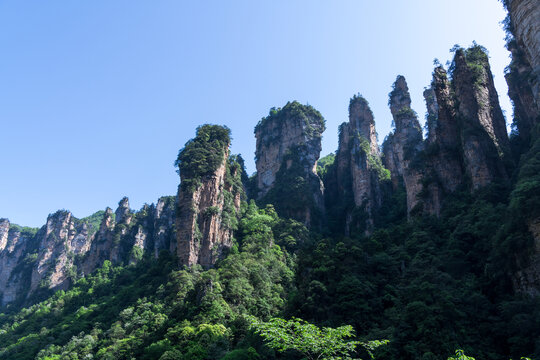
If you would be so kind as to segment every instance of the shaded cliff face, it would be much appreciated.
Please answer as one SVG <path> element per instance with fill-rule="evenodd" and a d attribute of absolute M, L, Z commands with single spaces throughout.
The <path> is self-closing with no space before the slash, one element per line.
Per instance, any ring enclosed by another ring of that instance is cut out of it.
<path fill-rule="evenodd" d="M 509 87 L 509 93 L 514 105 L 514 124 L 517 128 L 522 142 L 519 151 L 521 167 L 513 198 L 516 208 L 525 209 L 520 215 L 524 223 L 522 227 L 526 226 L 533 240 L 530 246 L 520 250 L 516 257 L 517 270 L 514 276 L 514 288 L 519 292 L 524 292 L 536 296 L 540 296 L 540 216 L 538 212 L 539 204 L 538 194 L 540 193 L 540 163 L 539 159 L 540 141 L 538 129 L 540 122 L 540 2 L 532 0 L 506 0 L 505 4 L 509 12 L 510 22 L 509 30 L 515 38 L 508 43 L 508 48 L 512 54 L 512 61 L 505 76 Z"/>
<path fill-rule="evenodd" d="M 393 184 L 396 185 L 402 182 L 405 187 L 407 195 L 407 208 L 409 213 L 418 204 L 418 196 L 422 188 L 421 180 L 422 178 L 421 169 L 422 165 L 420 155 L 423 150 L 423 140 L 421 127 L 416 114 L 410 107 L 411 100 L 406 81 L 403 76 L 398 76 L 393 86 L 393 90 L 389 95 L 389 103 L 395 126 L 395 132 L 388 137 L 383 145 L 385 160 L 385 166 L 390 170 Z"/>
<path fill-rule="evenodd" d="M 427 198 L 424 202 L 424 210 L 430 214 L 439 215 L 443 199 L 446 194 L 454 191 L 463 183 L 464 177 L 463 173 L 460 148 L 461 144 L 459 126 L 455 108 L 455 103 L 446 72 L 443 67 L 437 67 L 434 71 L 431 87 L 424 92 L 428 113 L 428 136 L 426 141 L 425 154 L 424 186 L 427 186 Z"/>
<path fill-rule="evenodd" d="M 462 149 L 464 157 L 465 169 L 471 180 L 473 190 L 491 183 L 494 179 L 503 179 L 507 178 L 506 170 L 503 161 L 509 154 L 510 150 L 505 121 L 498 100 L 498 96 L 493 83 L 493 77 L 490 70 L 487 55 L 480 46 L 474 46 L 466 50 L 458 49 L 454 58 L 453 85 L 457 102 L 457 114 L 460 120 Z"/>
<path fill-rule="evenodd" d="M 390 174 L 382 165 L 377 140 L 377 136 L 373 114 L 367 101 L 362 96 L 355 96 L 350 100 L 349 111 L 349 122 L 340 125 L 339 144 L 334 167 L 337 189 L 337 199 L 327 199 L 327 203 L 337 202 L 342 205 L 343 211 L 337 215 L 345 218 L 345 234 L 349 235 L 352 228 L 362 230 L 366 233 L 370 233 L 373 228 L 373 213 L 381 204 L 382 198 L 380 182 L 389 179 Z M 329 196 L 335 196 L 333 192 L 329 192 Z"/>
<path fill-rule="evenodd" d="M 319 112 L 309 105 L 302 105 L 297 102 L 290 102 L 282 108 L 271 110 L 269 116 L 261 120 L 255 129 L 255 133 L 257 141 L 256 150 L 256 158 L 258 198 L 262 203 L 273 203 L 281 216 L 290 217 L 300 221 L 309 226 L 319 222 L 324 210 L 323 193 L 323 185 L 316 172 L 316 165 L 320 155 L 322 133 L 325 129 L 325 121 Z"/>
<path fill-rule="evenodd" d="M 524 58 L 522 63 L 528 63 L 531 68 L 531 72 L 533 76 L 528 79 L 530 83 L 532 92 L 534 96 L 537 107 L 540 107 L 540 20 L 540 3 L 535 0 L 507 0 L 506 3 L 509 13 L 511 21 L 511 30 L 517 42 L 517 46 L 521 49 Z"/>
<path fill-rule="evenodd" d="M 240 166 L 234 158 L 229 159 L 230 131 L 226 128 L 214 125 L 204 125 L 198 129 L 196 138 L 187 143 L 184 149 L 180 151 L 178 164 L 180 169 L 181 183 L 179 187 L 177 209 L 176 229 L 177 245 L 177 254 L 181 264 L 189 266 L 199 264 L 205 267 L 212 267 L 221 256 L 224 251 L 232 246 L 232 236 L 236 226 L 241 199 L 243 192 Z M 205 164 L 203 168 L 197 167 L 200 163 L 193 163 L 200 160 Z"/>

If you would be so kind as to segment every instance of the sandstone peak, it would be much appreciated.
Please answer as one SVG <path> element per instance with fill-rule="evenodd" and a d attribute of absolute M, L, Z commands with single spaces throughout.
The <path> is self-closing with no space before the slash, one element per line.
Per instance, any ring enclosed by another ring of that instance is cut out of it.
<path fill-rule="evenodd" d="M 178 193 L 176 225 L 177 247 L 177 254 L 182 265 L 190 266 L 199 264 L 205 267 L 212 267 L 221 256 L 224 251 L 232 246 L 232 234 L 235 228 L 243 190 L 241 179 L 241 172 L 233 170 L 238 165 L 234 158 L 229 158 L 230 130 L 226 127 L 215 125 L 203 125 L 197 129 L 196 137 L 188 142 L 180 152 L 176 163 L 179 167 L 181 182 Z"/>
<path fill-rule="evenodd" d="M 129 224 L 131 220 L 129 201 L 128 197 L 124 197 L 119 201 L 118 206 L 115 212 L 115 220 L 117 224 L 125 223 Z"/>
<path fill-rule="evenodd" d="M 291 217 L 309 226 L 314 222 L 320 223 L 320 218 L 324 210 L 323 193 L 323 185 L 316 172 L 316 165 L 320 155 L 322 134 L 325 129 L 325 121 L 321 114 L 313 107 L 293 101 L 288 103 L 282 108 L 272 108 L 268 116 L 262 119 L 255 128 L 256 141 L 257 196 L 262 202 L 274 204 L 278 213 L 282 216 Z"/>

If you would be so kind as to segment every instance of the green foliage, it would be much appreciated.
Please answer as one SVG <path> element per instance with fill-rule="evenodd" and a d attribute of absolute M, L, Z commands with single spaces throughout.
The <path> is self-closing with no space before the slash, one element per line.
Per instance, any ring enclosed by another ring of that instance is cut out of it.
<path fill-rule="evenodd" d="M 179 173 L 182 177 L 182 182 L 181 186 L 185 189 L 193 189 L 200 184 L 202 177 L 209 175 L 215 171 L 222 163 L 224 159 L 225 153 L 228 149 L 230 142 L 230 130 L 224 126 L 206 124 L 198 127 L 196 137 L 188 141 L 183 149 L 181 149 L 175 162 Z"/>
<path fill-rule="evenodd" d="M 309 171 L 306 171 L 306 159 L 307 150 L 306 145 L 292 146 L 283 157 L 282 164 L 279 170 L 276 174 L 276 178 L 273 186 L 263 198 L 258 202 L 262 205 L 267 204 L 273 204 L 280 216 L 297 220 L 303 220 L 307 208 L 311 213 L 312 224 L 315 228 L 322 220 L 313 195 L 319 192 L 319 179 Z"/>
<path fill-rule="evenodd" d="M 298 119 L 306 125 L 306 132 L 309 137 L 320 138 L 325 129 L 325 121 L 322 115 L 312 105 L 303 105 L 296 101 L 289 102 L 282 108 L 271 108 L 268 116 L 262 119 L 256 126 L 254 132 L 257 133 L 270 124 L 275 122 L 279 127 L 285 122 L 289 122 Z M 272 139 L 268 137 L 267 141 L 272 141 Z"/>
<path fill-rule="evenodd" d="M 372 351 L 378 347 L 387 343 L 387 340 L 379 341 L 372 341 L 364 343 L 350 339 L 355 336 L 354 329 L 349 325 L 336 328 L 323 327 L 322 329 L 301 319 L 293 318 L 290 320 L 286 320 L 279 318 L 273 318 L 266 322 L 260 321 L 253 317 L 250 319 L 251 327 L 255 329 L 255 332 L 265 339 L 268 346 L 280 352 L 284 352 L 288 350 L 296 350 L 309 359 L 350 359 L 351 354 L 353 353 L 358 345 L 364 346 L 369 352 L 372 359 L 373 357 Z"/>
<path fill-rule="evenodd" d="M 379 180 L 379 181 L 383 181 L 390 180 L 391 175 L 389 170 L 385 168 L 380 157 L 376 155 L 372 154 L 369 141 L 365 138 L 357 134 L 358 139 L 360 142 L 360 147 L 366 157 L 368 162 L 369 168 L 375 171 Z"/>
<path fill-rule="evenodd" d="M 356 94 L 350 99 L 349 106 L 348 111 L 349 109 L 349 113 L 351 113 L 351 109 L 357 104 L 359 104 L 364 107 L 367 108 L 372 117 L 373 117 L 373 114 L 370 108 L 369 109 L 369 104 L 367 100 L 359 93 L 357 94 Z"/>
<path fill-rule="evenodd" d="M 35 228 L 17 225 L 18 224 L 10 224 L 10 232 L 13 231 L 17 231 L 21 233 L 21 236 L 30 238 L 34 236 L 38 232 L 39 228 Z"/>
<path fill-rule="evenodd" d="M 335 153 L 331 153 L 321 158 L 317 163 L 317 173 L 322 180 L 325 177 L 328 172 L 329 168 L 334 164 L 335 160 Z"/>
<path fill-rule="evenodd" d="M 105 212 L 106 211 L 100 210 L 87 217 L 80 219 L 80 221 L 87 224 L 89 228 L 89 234 L 92 234 L 98 231 L 101 223 L 103 219 Z"/>
<path fill-rule="evenodd" d="M 262 346 L 257 339 L 249 337 L 248 325 L 242 320 L 245 313 L 260 317 L 275 316 L 283 311 L 292 286 L 294 275 L 292 270 L 293 258 L 285 248 L 297 246 L 291 239 L 307 237 L 305 228 L 292 221 L 280 219 L 273 208 L 259 209 L 253 202 L 243 207 L 241 219 L 238 224 L 236 249 L 220 262 L 217 268 L 204 271 L 196 266 L 191 269 L 177 270 L 177 259 L 163 251 L 158 259 L 142 258 L 135 264 L 126 267 L 114 266 L 108 260 L 94 273 L 75 281 L 71 289 L 58 292 L 46 300 L 13 314 L 0 314 L 0 358 L 19 359 L 80 359 L 84 358 L 103 359 L 216 359 L 229 358 L 262 359 L 257 350 Z M 28 261 L 32 262 L 35 256 L 28 255 Z"/>
<path fill-rule="evenodd" d="M 464 354 L 464 351 L 459 349 L 455 351 L 455 357 L 448 357 L 448 360 L 476 360 L 472 357 L 470 357 Z"/>

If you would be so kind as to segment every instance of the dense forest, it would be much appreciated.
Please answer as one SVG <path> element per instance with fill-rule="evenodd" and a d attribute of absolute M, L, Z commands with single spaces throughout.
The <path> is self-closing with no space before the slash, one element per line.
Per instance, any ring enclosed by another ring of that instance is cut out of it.
<path fill-rule="evenodd" d="M 533 231 L 540 216 L 540 115 L 533 99 L 537 78 L 526 58 L 515 21 L 510 15 L 506 23 L 512 59 L 506 75 L 515 109 L 510 136 L 497 134 L 497 115 L 492 100 L 487 50 L 476 44 L 467 49 L 454 47 L 454 60 L 446 70 L 439 66 L 434 70 L 433 95 L 426 93 L 428 137 L 422 138 L 403 77 L 398 77 L 388 97 L 396 128 L 379 149 L 369 103 L 360 95 L 353 96 L 349 105 L 350 121 L 340 127 L 340 149 L 318 160 L 325 119 L 312 106 L 291 102 L 281 108 L 274 108 L 254 127 L 257 138 L 257 174 L 246 175 L 242 156 L 229 154 L 231 130 L 217 125 L 201 125 L 195 137 L 182 148 L 175 163 L 181 178 L 178 196 L 164 198 L 162 209 L 152 205 L 134 213 L 123 198 L 115 215 L 110 208 L 73 223 L 95 242 L 79 256 L 74 249 L 47 269 L 49 275 L 58 273 L 61 263 L 71 264 L 63 283 L 42 282 L 0 308 L 0 359 L 177 359 L 181 360 L 330 359 L 501 359 L 540 358 L 540 290 L 535 283 L 520 283 L 515 279 L 537 265 L 538 240 Z M 18 283 L 33 282 L 40 259 L 40 230 L 11 225 L 10 232 L 28 239 L 30 249 L 14 270 Z M 455 119 L 460 145 L 444 143 L 445 119 Z M 441 163 L 464 173 L 449 189 L 441 175 Z M 486 131 L 471 122 L 467 116 L 480 118 L 489 112 L 493 126 Z M 468 98 L 476 98 L 479 116 L 463 110 Z M 468 170 L 478 163 L 487 164 L 482 176 Z M 293 143 L 284 151 L 275 145 L 281 141 Z M 66 246 L 58 239 L 53 239 L 61 254 Z M 152 241 L 142 243 L 147 228 L 158 235 L 145 235 Z M 435 97 L 439 104 L 430 112 L 429 106 Z M 159 221 L 148 224 L 153 212 Z M 486 155 L 471 160 L 470 153 Z M 116 255 L 103 255 L 105 248 Z"/>

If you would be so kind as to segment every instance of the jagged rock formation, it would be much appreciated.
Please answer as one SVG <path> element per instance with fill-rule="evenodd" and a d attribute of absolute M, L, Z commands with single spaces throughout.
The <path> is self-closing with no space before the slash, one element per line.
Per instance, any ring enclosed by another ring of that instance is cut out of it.
<path fill-rule="evenodd" d="M 389 95 L 389 102 L 390 108 L 395 124 L 395 129 L 394 133 L 387 137 L 383 146 L 385 166 L 390 170 L 393 184 L 403 183 L 405 187 L 407 195 L 407 209 L 409 214 L 418 202 L 418 196 L 422 188 L 421 179 L 422 179 L 420 157 L 423 147 L 422 130 L 416 114 L 411 108 L 411 100 L 406 81 L 403 76 L 398 76 L 393 86 L 393 90 Z"/>
<path fill-rule="evenodd" d="M 319 112 L 309 105 L 302 105 L 296 101 L 287 103 L 283 108 L 271 109 L 270 114 L 259 122 L 255 129 L 255 134 L 257 139 L 256 152 L 257 183 L 258 193 L 257 198 L 262 202 L 274 204 L 279 214 L 286 217 L 290 217 L 300 221 L 307 225 L 318 225 L 324 211 L 323 186 L 316 172 L 316 165 L 320 155 L 322 134 L 325 129 L 325 121 Z"/>
<path fill-rule="evenodd" d="M 427 121 L 428 136 L 423 146 L 419 145 L 415 147 L 417 161 L 412 168 L 417 170 L 415 174 L 421 178 L 422 185 L 420 189 L 414 187 L 411 192 L 404 176 L 404 183 L 410 201 L 409 193 L 421 194 L 423 210 L 430 214 L 438 215 L 445 196 L 468 183 L 471 192 L 495 181 L 505 181 L 508 177 L 507 173 L 512 164 L 509 141 L 505 121 L 498 99 L 488 61 L 487 55 L 482 47 L 475 45 L 468 49 L 457 49 L 452 66 L 452 82 L 449 81 L 445 70 L 440 66 L 434 70 L 431 87 L 425 90 L 424 95 L 428 112 Z M 400 176 L 403 170 L 392 163 L 391 153 L 386 155 L 387 147 L 394 150 L 394 164 L 402 163 L 395 146 L 385 146 L 385 153 L 389 168 L 398 167 L 394 171 Z M 390 144 L 397 142 L 394 138 L 389 138 Z M 412 169 L 410 163 L 402 168 Z M 398 131 L 398 124 L 396 120 L 396 134 Z"/>
<path fill-rule="evenodd" d="M 118 224 L 124 223 L 128 226 L 131 220 L 131 217 L 129 205 L 129 201 L 127 197 L 125 197 L 119 202 L 117 210 L 115 212 L 115 219 Z"/>
<path fill-rule="evenodd" d="M 221 256 L 224 251 L 232 246 L 232 235 L 235 228 L 243 190 L 241 180 L 241 168 L 234 158 L 229 158 L 230 133 L 229 129 L 215 125 L 205 125 L 197 129 L 197 137 L 187 143 L 185 147 L 180 153 L 177 163 L 180 169 L 181 183 L 178 194 L 178 215 L 176 220 L 177 242 L 177 254 L 181 264 L 189 266 L 199 264 L 205 267 L 212 267 Z M 203 163 L 203 167 L 198 166 Z"/>
<path fill-rule="evenodd" d="M 490 183 L 495 179 L 504 179 L 508 176 L 502 159 L 508 156 L 510 150 L 504 117 L 498 101 L 498 96 L 493 83 L 493 77 L 490 70 L 487 55 L 479 46 L 474 46 L 467 50 L 457 49 L 454 60 L 455 68 L 453 74 L 453 83 L 457 104 L 457 115 L 460 121 L 461 129 L 461 144 L 464 157 L 464 167 L 471 181 L 473 189 L 477 189 Z"/>
<path fill-rule="evenodd" d="M 516 40 L 516 47 L 520 53 L 515 53 L 517 49 L 511 52 L 520 59 L 517 64 L 521 69 L 521 74 L 525 74 L 523 70 L 528 66 L 527 70 L 529 73 L 527 77 L 520 79 L 529 84 L 536 103 L 536 107 L 540 108 L 540 20 L 540 3 L 535 0 L 506 0 L 505 3 L 509 12 L 510 20 L 510 28 Z M 513 60 L 517 57 L 513 55 Z"/>
<path fill-rule="evenodd" d="M 37 233 L 37 242 L 39 242 L 37 263 L 32 272 L 30 287 L 30 293 L 35 292 L 39 287 L 54 288 L 54 289 L 65 288 L 69 283 L 68 279 L 75 275 L 72 271 L 74 264 L 74 257 L 79 254 L 83 254 L 89 249 L 90 243 L 88 224 L 77 221 L 69 211 L 59 211 L 54 214 L 49 216 L 46 225 Z"/>
<path fill-rule="evenodd" d="M 12 226 L 7 219 L 0 219 L 0 239 L 5 240 L 0 251 L 0 306 L 14 301 L 20 293 L 24 292 L 29 287 L 29 280 L 28 271 L 24 272 L 20 271 L 21 268 L 25 269 L 28 267 L 28 263 L 34 259 L 34 255 L 26 251 L 29 243 L 34 233 L 26 231 L 17 226 Z"/>
<path fill-rule="evenodd" d="M 110 208 L 84 219 L 77 219 L 68 211 L 62 210 L 50 215 L 45 226 L 38 230 L 11 225 L 7 219 L 0 219 L 0 306 L 17 301 L 21 304 L 45 296 L 52 290 L 64 289 L 68 287 L 73 279 L 92 272 L 102 265 L 106 259 L 114 264 L 131 263 L 138 261 L 145 253 L 149 256 L 157 256 L 160 250 L 175 249 L 174 222 L 175 214 L 174 197 L 164 197 L 159 199 L 157 206 L 147 204 L 138 212 L 133 213 L 129 208 L 128 198 L 121 199 L 116 213 L 121 214 L 119 223 L 115 221 L 115 215 Z"/>
<path fill-rule="evenodd" d="M 464 179 L 460 150 L 460 131 L 455 109 L 455 101 L 452 95 L 451 86 L 448 80 L 446 72 L 443 67 L 439 66 L 434 70 L 432 83 L 430 87 L 423 92 L 428 111 L 427 123 L 428 133 L 425 149 L 425 156 L 424 185 L 427 189 L 427 198 L 424 202 L 424 209 L 427 213 L 439 215 L 444 195 L 455 191 Z"/>
<path fill-rule="evenodd" d="M 520 157 L 521 169 L 513 196 L 514 207 L 528 209 L 519 214 L 522 229 L 526 227 L 533 241 L 530 246 L 520 249 L 515 255 L 517 270 L 514 274 L 514 287 L 516 291 L 540 297 L 540 217 L 538 211 L 539 173 L 540 127 L 540 2 L 532 0 L 506 0 L 504 2 L 509 12 L 509 23 L 508 29 L 513 36 L 507 45 L 512 54 L 512 61 L 507 69 L 506 78 L 509 88 L 509 94 L 514 106 L 514 125 L 517 129 L 521 142 L 515 151 Z"/>
<path fill-rule="evenodd" d="M 362 96 L 355 96 L 350 100 L 349 109 L 349 122 L 340 125 L 339 145 L 335 161 L 334 173 L 337 190 L 337 198 L 331 200 L 341 204 L 345 212 L 339 215 L 345 217 L 345 234 L 350 235 L 351 226 L 361 229 L 366 233 L 370 233 L 373 227 L 373 212 L 381 205 L 382 197 L 380 185 L 381 181 L 389 178 L 389 172 L 382 166 L 375 127 L 374 117 L 367 101 Z M 362 213 L 362 219 L 354 219 L 353 213 L 358 213 L 359 208 Z"/>

